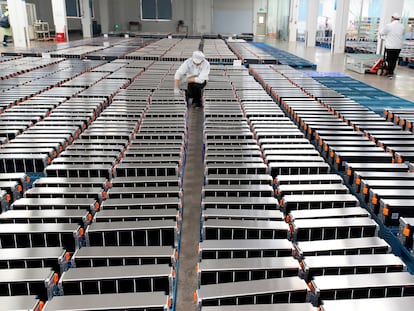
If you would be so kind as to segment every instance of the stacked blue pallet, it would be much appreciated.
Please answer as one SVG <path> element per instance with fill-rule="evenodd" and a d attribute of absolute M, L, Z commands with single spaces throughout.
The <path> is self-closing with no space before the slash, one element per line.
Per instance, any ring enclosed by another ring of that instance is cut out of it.
<path fill-rule="evenodd" d="M 324 75 L 315 75 L 312 73 L 304 73 L 311 76 L 312 76 L 315 80 L 328 87 L 336 91 L 370 109 L 377 113 L 382 114 L 385 108 L 407 108 L 414 107 L 412 102 L 398 97 L 385 92 L 345 75 L 340 75 L 327 73 Z"/>
<path fill-rule="evenodd" d="M 287 65 L 297 68 L 302 69 L 309 69 L 316 70 L 317 66 L 307 60 L 285 51 L 276 48 L 268 45 L 265 43 L 258 42 L 254 42 L 249 44 L 251 44 L 259 48 L 273 56 L 277 59 L 280 64 Z"/>

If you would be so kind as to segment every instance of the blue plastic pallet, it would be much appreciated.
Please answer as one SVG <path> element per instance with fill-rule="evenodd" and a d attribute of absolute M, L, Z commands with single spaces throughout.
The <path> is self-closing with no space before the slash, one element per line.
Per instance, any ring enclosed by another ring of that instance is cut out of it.
<path fill-rule="evenodd" d="M 283 65 L 288 65 L 295 68 L 316 70 L 317 66 L 307 60 L 285 51 L 276 48 L 268 45 L 268 44 L 260 42 L 252 42 L 250 44 L 262 50 L 267 53 L 276 58 L 279 63 Z"/>
<path fill-rule="evenodd" d="M 375 88 L 348 76 L 344 77 L 338 77 L 332 76 L 328 78 L 324 77 L 314 76 L 314 79 L 324 85 L 346 96 L 364 106 L 381 115 L 382 115 L 385 108 L 414 108 L 414 102 L 406 100 L 383 91 Z"/>

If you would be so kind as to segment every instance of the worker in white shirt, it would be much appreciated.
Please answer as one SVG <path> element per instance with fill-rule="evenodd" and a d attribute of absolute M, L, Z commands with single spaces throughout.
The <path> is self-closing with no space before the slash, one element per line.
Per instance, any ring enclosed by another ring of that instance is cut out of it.
<path fill-rule="evenodd" d="M 384 28 L 380 32 L 380 37 L 384 38 L 385 48 L 385 59 L 388 65 L 388 76 L 391 80 L 393 78 L 394 72 L 401 50 L 403 46 L 404 34 L 404 26 L 400 22 L 400 16 L 398 13 L 394 13 L 391 18 L 391 23 L 386 24 Z"/>
<path fill-rule="evenodd" d="M 205 58 L 204 54 L 200 51 L 194 51 L 191 57 L 184 61 L 177 70 L 174 77 L 174 95 L 181 95 L 180 84 L 183 82 L 187 82 L 187 86 L 186 95 L 187 101 L 192 98 L 192 104 L 197 108 L 202 107 L 202 92 L 208 81 L 210 70 L 210 64 Z"/>

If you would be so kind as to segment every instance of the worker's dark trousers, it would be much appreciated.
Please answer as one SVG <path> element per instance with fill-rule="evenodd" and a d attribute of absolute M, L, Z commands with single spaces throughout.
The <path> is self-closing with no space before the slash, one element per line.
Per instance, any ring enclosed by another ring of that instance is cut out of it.
<path fill-rule="evenodd" d="M 187 100 L 190 98 L 194 99 L 193 100 L 193 105 L 196 106 L 201 106 L 201 104 L 202 92 L 207 83 L 206 81 L 203 83 L 188 83 L 187 92 Z"/>
<path fill-rule="evenodd" d="M 401 49 L 386 49 L 386 60 L 388 64 L 388 75 L 393 75 L 399 56 Z"/>

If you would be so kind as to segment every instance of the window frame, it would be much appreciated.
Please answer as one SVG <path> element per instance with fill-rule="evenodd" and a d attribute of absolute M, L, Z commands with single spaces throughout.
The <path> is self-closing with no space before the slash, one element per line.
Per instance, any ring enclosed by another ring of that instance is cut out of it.
<path fill-rule="evenodd" d="M 66 12 L 66 17 L 71 19 L 75 19 L 82 18 L 81 10 L 81 6 L 80 1 L 82 0 L 65 0 Z M 67 4 L 69 2 L 70 2 L 74 4 L 76 9 L 76 15 L 68 15 Z M 94 8 L 93 1 L 95 0 L 89 0 L 89 2 L 91 13 L 91 19 L 94 19 L 95 17 L 94 12 Z"/>
<path fill-rule="evenodd" d="M 140 0 L 140 12 L 141 20 L 144 21 L 161 21 L 159 22 L 167 21 L 171 21 L 172 19 L 172 0 Z M 144 13 L 143 6 L 144 2 L 149 2 L 154 4 L 155 8 L 155 17 L 153 18 L 149 18 L 145 16 L 144 17 Z M 159 10 L 159 6 L 158 3 L 162 1 L 169 1 L 170 3 L 170 8 L 166 15 L 170 16 L 166 18 L 160 18 L 161 13 L 166 13 Z"/>

